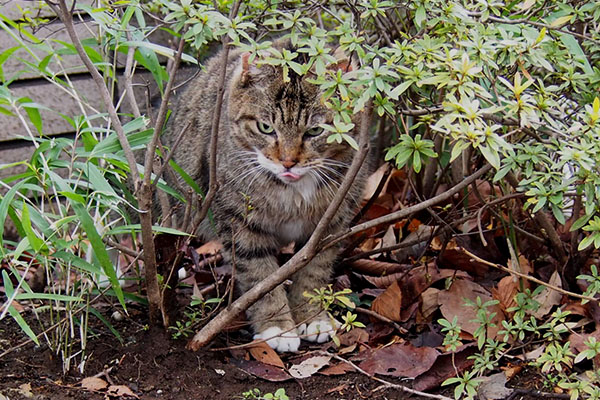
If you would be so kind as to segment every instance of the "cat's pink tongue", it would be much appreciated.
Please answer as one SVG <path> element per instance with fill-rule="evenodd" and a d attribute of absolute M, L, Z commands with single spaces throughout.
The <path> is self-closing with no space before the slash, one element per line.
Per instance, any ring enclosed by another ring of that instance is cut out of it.
<path fill-rule="evenodd" d="M 302 177 L 289 171 L 287 171 L 280 174 L 281 177 L 291 181 L 296 181 L 300 179 Z"/>

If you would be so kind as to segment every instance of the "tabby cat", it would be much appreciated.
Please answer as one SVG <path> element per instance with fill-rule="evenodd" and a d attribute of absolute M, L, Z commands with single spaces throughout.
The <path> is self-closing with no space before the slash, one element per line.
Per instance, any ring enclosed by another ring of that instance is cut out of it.
<path fill-rule="evenodd" d="M 327 143 L 328 134 L 318 125 L 331 122 L 332 115 L 323 105 L 318 87 L 308 82 L 308 78 L 289 71 L 289 81 L 285 82 L 281 68 L 251 61 L 248 54 L 234 49 L 229 54 L 218 140 L 217 173 L 220 187 L 211 206 L 218 236 L 228 257 L 234 251 L 237 289 L 244 292 L 278 269 L 276 255 L 282 246 L 295 242 L 297 248 L 306 242 L 332 199 L 354 156 L 354 150 L 347 144 Z M 307 340 L 320 343 L 328 340 L 334 329 L 330 320 L 318 307 L 308 303 L 302 293 L 327 285 L 338 249 L 330 248 L 321 252 L 303 269 L 292 277 L 288 291 L 282 284 L 246 311 L 257 338 L 265 339 L 270 346 L 280 352 L 297 351 L 300 344 L 300 335 Z M 163 140 L 167 146 L 173 146 L 178 135 L 188 126 L 173 158 L 203 189 L 207 190 L 210 131 L 222 62 L 220 53 L 207 62 L 205 71 L 192 80 L 175 102 L 173 114 Z M 328 234 L 334 234 L 346 228 L 355 209 L 362 189 L 365 173 L 361 173 L 328 228 Z M 285 41 L 275 41 L 273 47 L 290 47 Z M 348 65 L 348 60 L 340 60 L 335 68 Z"/>

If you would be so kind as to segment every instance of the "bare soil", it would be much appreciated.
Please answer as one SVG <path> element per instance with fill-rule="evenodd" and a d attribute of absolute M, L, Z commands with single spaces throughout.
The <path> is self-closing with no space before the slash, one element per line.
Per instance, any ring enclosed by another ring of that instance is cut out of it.
<path fill-rule="evenodd" d="M 269 382 L 253 376 L 236 367 L 235 360 L 228 351 L 206 351 L 192 352 L 185 349 L 186 340 L 173 340 L 161 329 L 146 330 L 128 320 L 114 325 L 121 333 L 123 344 L 99 321 L 94 324 L 93 330 L 97 336 L 90 339 L 88 351 L 90 355 L 83 374 L 72 372 L 63 376 L 60 360 L 45 346 L 27 345 L 0 358 L 0 399 L 49 399 L 53 400 L 80 399 L 95 400 L 126 397 L 108 397 L 105 391 L 92 392 L 83 388 L 80 383 L 83 377 L 97 376 L 114 385 L 125 385 L 141 399 L 171 399 L 175 400 L 204 399 L 243 399 L 242 393 L 257 387 L 263 394 L 273 392 L 283 387 L 290 399 L 389 399 L 390 391 L 372 391 L 381 385 L 355 372 L 332 377 L 317 375 L 305 379 L 282 382 Z M 27 339 L 16 324 L 8 318 L 0 322 L 0 352 L 13 348 Z M 224 334 L 214 346 L 225 346 Z M 408 398 L 397 392 L 393 397 L 397 399 Z"/>
<path fill-rule="evenodd" d="M 381 384 L 364 375 L 352 372 L 336 376 L 314 375 L 306 379 L 281 382 L 270 382 L 256 377 L 238 368 L 236 358 L 227 350 L 202 350 L 195 353 L 185 349 L 186 340 L 174 340 L 161 329 L 148 329 L 136 322 L 143 318 L 143 311 L 134 312 L 135 318 L 116 323 L 115 327 L 120 333 L 122 342 L 103 324 L 97 320 L 92 323 L 94 336 L 90 338 L 88 349 L 89 357 L 83 374 L 72 371 L 63 375 L 60 359 L 45 345 L 37 346 L 30 344 L 15 349 L 27 340 L 20 328 L 8 318 L 0 322 L 0 353 L 14 349 L 0 358 L 0 400 L 32 399 L 37 400 L 102 400 L 135 398 L 124 395 L 109 395 L 105 389 L 96 391 L 84 388 L 81 383 L 83 378 L 95 376 L 113 385 L 126 387 L 141 400 L 161 399 L 177 400 L 204 399 L 244 399 L 243 393 L 258 387 L 262 394 L 275 392 L 278 388 L 284 388 L 289 398 L 313 400 L 328 399 L 344 400 L 381 399 L 401 399 L 418 398 L 395 389 L 382 389 Z M 526 388 L 539 388 L 541 377 L 534 371 L 524 370 L 511 386 Z M 248 341 L 241 332 L 230 334 L 221 334 L 214 347 L 225 347 L 229 338 L 235 341 Z M 411 386 L 409 381 L 386 377 L 388 382 Z M 447 388 L 441 393 L 452 398 L 452 388 Z M 535 396 L 520 395 L 512 398 L 535 399 Z"/>

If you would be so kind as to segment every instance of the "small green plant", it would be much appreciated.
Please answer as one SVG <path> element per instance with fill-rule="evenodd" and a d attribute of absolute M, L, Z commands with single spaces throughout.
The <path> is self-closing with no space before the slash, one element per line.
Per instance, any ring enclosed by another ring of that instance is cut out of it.
<path fill-rule="evenodd" d="M 193 297 L 183 316 L 183 321 L 179 320 L 175 321 L 175 326 L 169 326 L 168 329 L 172 331 L 172 335 L 173 339 L 186 338 L 193 334 L 201 323 L 203 321 L 210 317 L 211 313 L 222 303 L 223 299 L 218 297 L 205 300 L 197 297 Z"/>
<path fill-rule="evenodd" d="M 591 271 L 591 275 L 583 274 L 579 275 L 576 279 L 581 279 L 587 281 L 589 284 L 584 293 L 585 296 L 594 297 L 600 292 L 600 275 L 596 265 L 591 265 L 590 269 Z M 582 304 L 586 304 L 588 300 L 582 300 Z"/>
<path fill-rule="evenodd" d="M 262 394 L 259 388 L 255 388 L 243 393 L 241 398 L 249 400 L 289 400 L 289 397 L 287 396 L 284 388 L 279 388 L 273 393 L 268 393 Z"/>
<path fill-rule="evenodd" d="M 340 314 L 339 310 L 334 310 L 335 306 L 347 309 L 354 309 L 356 306 L 354 301 L 349 298 L 352 293 L 351 289 L 344 289 L 338 292 L 334 292 L 331 284 L 326 287 L 314 289 L 314 293 L 306 292 L 303 295 L 308 298 L 310 303 L 318 303 L 323 310 L 326 311 L 332 323 L 332 326 L 340 326 L 334 316 Z M 348 310 L 345 315 L 341 315 L 340 318 L 344 321 L 340 328 L 346 331 L 349 331 L 354 328 L 363 328 L 366 326 L 357 320 L 356 322 L 357 315 Z M 333 334 L 332 339 L 337 346 L 341 345 L 337 335 Z"/>
<path fill-rule="evenodd" d="M 462 376 L 458 376 L 450 378 L 446 380 L 442 383 L 442 386 L 457 384 L 455 388 L 454 393 L 455 399 L 473 399 L 477 393 L 477 387 L 480 381 L 476 377 L 477 372 L 473 370 L 474 371 L 466 371 Z"/>

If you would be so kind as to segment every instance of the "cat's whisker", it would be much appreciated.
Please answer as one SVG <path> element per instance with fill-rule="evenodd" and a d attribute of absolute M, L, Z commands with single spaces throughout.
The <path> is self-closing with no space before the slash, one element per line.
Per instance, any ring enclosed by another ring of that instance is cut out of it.
<path fill-rule="evenodd" d="M 247 191 L 249 191 L 252 187 L 252 185 L 256 180 L 258 178 L 261 176 L 263 171 L 268 171 L 261 165 L 260 165 L 254 169 L 257 171 L 258 171 L 252 180 L 248 183 L 247 187 Z"/>
<path fill-rule="evenodd" d="M 323 164 L 333 166 L 338 166 L 342 167 L 347 168 L 350 166 L 350 163 L 330 159 L 326 158 L 324 159 L 320 159 L 319 161 Z"/>
<path fill-rule="evenodd" d="M 331 182 L 331 180 L 325 172 L 318 169 L 311 169 L 310 171 L 322 184 L 324 189 L 328 192 L 332 199 L 334 197 L 336 192 L 337 188 L 334 188 Z"/>
<path fill-rule="evenodd" d="M 260 172 L 264 169 L 261 165 L 257 163 L 240 175 L 235 177 L 234 178 L 234 182 L 240 182 L 242 181 L 249 176 L 256 173 L 256 176 L 260 176 Z M 253 180 L 257 178 L 255 177 L 254 176 Z M 247 168 L 247 166 L 244 167 Z"/>
<path fill-rule="evenodd" d="M 322 165 L 317 168 L 323 169 L 324 171 L 328 171 L 343 179 L 343 178 L 345 175 L 339 171 L 334 168 L 324 165 Z"/>

